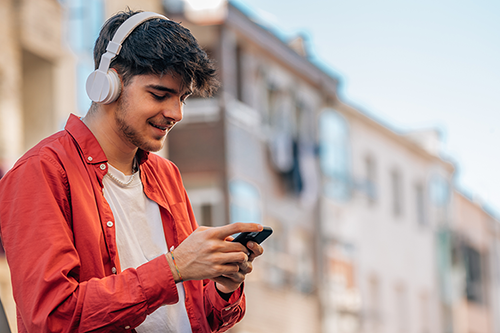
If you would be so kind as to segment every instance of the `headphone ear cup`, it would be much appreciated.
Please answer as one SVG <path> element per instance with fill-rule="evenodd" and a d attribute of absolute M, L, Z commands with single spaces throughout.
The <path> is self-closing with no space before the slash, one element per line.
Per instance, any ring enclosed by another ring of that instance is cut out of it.
<path fill-rule="evenodd" d="M 107 96 L 108 98 L 104 101 L 103 102 L 104 104 L 108 104 L 113 102 L 117 100 L 121 92 L 121 81 L 118 74 L 115 69 L 110 69 L 107 76 L 109 81 L 109 92 Z"/>
<path fill-rule="evenodd" d="M 91 73 L 88 78 L 86 82 L 86 90 L 89 97 L 92 101 L 99 103 L 105 104 L 109 104 L 113 102 L 117 99 L 120 94 L 121 90 L 121 81 L 117 73 L 114 69 L 110 69 L 107 73 L 97 70 Z"/>

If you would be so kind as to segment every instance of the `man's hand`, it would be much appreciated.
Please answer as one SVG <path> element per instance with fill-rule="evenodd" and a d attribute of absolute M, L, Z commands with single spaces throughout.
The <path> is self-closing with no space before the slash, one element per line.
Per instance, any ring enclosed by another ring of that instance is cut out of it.
<path fill-rule="evenodd" d="M 250 223 L 235 223 L 219 227 L 200 227 L 181 243 L 174 251 L 175 260 L 183 280 L 194 280 L 211 279 L 217 282 L 218 289 L 224 293 L 229 293 L 237 289 L 244 280 L 245 276 L 252 270 L 252 262 L 254 258 L 262 254 L 263 251 L 261 246 L 253 242 L 247 244 L 252 252 L 248 257 L 248 249 L 243 245 L 236 242 L 231 242 L 231 235 L 242 232 L 257 232 L 263 229 L 260 224 Z M 177 276 L 175 268 L 169 255 L 167 255 L 167 259 L 171 267 L 174 277 Z"/>
<path fill-rule="evenodd" d="M 211 279 L 217 283 L 217 289 L 223 293 L 230 293 L 238 289 L 241 284 L 245 279 L 246 274 L 249 274 L 253 269 L 252 263 L 255 258 L 263 254 L 263 248 L 258 244 L 254 242 L 250 241 L 246 245 L 251 252 L 249 256 L 247 261 L 239 264 L 239 271 L 235 273 L 229 274 L 225 274 L 216 278 Z"/>

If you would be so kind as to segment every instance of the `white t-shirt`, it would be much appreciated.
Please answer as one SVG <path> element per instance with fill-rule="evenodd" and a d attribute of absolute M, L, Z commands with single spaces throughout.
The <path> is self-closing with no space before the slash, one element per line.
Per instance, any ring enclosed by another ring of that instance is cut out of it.
<path fill-rule="evenodd" d="M 117 246 L 122 270 L 132 267 L 135 268 L 155 258 L 168 252 L 168 247 L 165 237 L 159 208 L 158 204 L 148 198 L 144 193 L 139 171 L 127 176 L 108 163 L 108 174 L 103 178 L 104 190 L 104 196 L 110 206 L 115 219 L 116 237 Z M 178 282 L 177 287 L 180 302 L 172 305 L 164 305 L 148 316 L 144 322 L 135 329 L 138 333 L 158 332 L 192 333 L 191 327 L 185 306 L 185 294 L 183 284 Z"/>

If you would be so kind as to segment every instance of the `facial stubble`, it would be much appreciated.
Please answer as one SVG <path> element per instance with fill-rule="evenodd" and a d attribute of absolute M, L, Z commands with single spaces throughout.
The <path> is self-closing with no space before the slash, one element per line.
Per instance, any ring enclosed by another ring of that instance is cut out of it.
<path fill-rule="evenodd" d="M 154 146 L 142 137 L 126 120 L 130 111 L 130 107 L 125 94 L 122 94 L 117 102 L 117 109 L 115 113 L 115 120 L 118 126 L 119 131 L 122 133 L 126 140 L 135 146 L 145 151 L 156 152 L 162 149 L 166 138 L 166 135 L 161 138 L 159 147 Z"/>

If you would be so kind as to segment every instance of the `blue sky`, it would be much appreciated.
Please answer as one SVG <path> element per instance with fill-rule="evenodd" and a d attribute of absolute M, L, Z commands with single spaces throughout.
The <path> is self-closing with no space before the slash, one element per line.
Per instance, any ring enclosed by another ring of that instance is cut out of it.
<path fill-rule="evenodd" d="M 385 0 L 326 1 L 310 0 L 306 2 L 294 0 L 238 0 L 233 2 L 247 8 L 279 33 L 291 37 L 298 33 L 306 36 L 313 60 L 330 69 L 341 79 L 340 94 L 344 100 L 398 130 L 408 130 L 432 127 L 440 129 L 443 135 L 444 151 L 457 165 L 457 184 L 463 191 L 500 211 L 500 151 L 497 147 L 500 139 L 500 2 L 491 0 L 462 1 L 436 0 L 405 1 Z"/>

